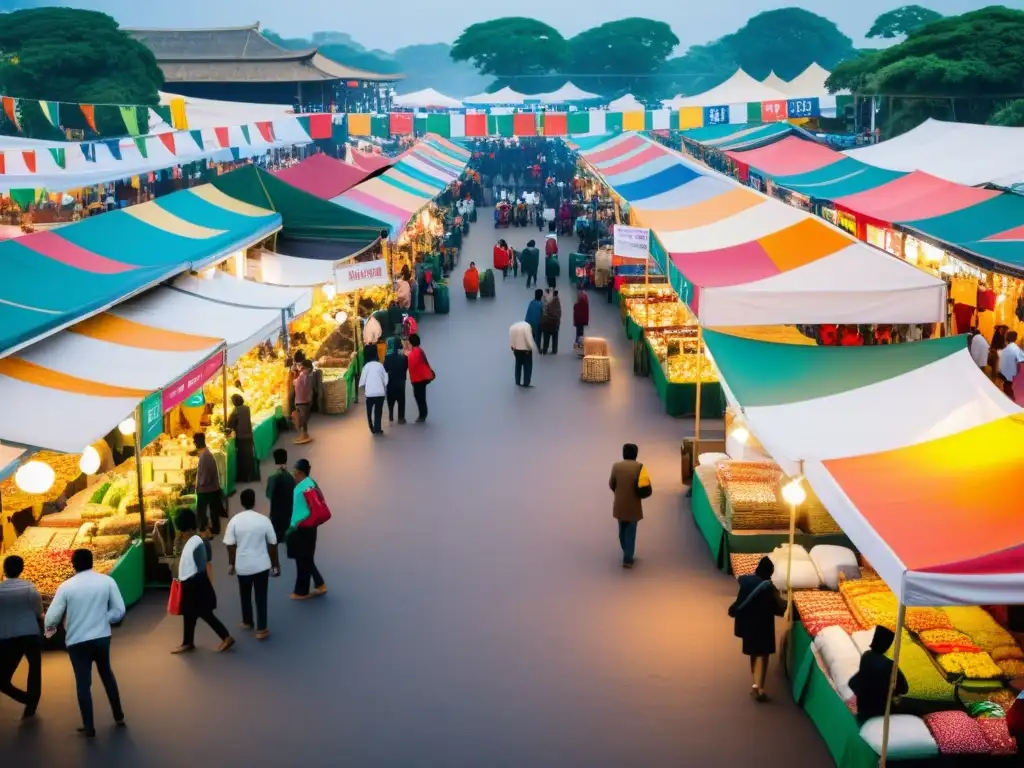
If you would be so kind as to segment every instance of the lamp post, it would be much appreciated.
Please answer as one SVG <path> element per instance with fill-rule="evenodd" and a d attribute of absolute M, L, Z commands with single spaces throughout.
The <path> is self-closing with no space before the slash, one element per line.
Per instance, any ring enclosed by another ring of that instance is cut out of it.
<path fill-rule="evenodd" d="M 786 610 L 787 630 L 791 629 L 793 621 L 792 571 L 793 555 L 793 548 L 795 544 L 795 526 L 797 507 L 806 500 L 806 492 L 802 484 L 802 478 L 798 476 L 782 487 L 782 495 L 784 500 L 790 508 L 789 547 L 787 554 L 787 571 L 786 578 L 787 606 Z"/>

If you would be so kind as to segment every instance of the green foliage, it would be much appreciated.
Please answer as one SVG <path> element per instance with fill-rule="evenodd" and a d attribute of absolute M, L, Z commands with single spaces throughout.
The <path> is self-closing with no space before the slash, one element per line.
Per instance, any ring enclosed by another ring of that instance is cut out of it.
<path fill-rule="evenodd" d="M 163 85 L 163 76 L 150 50 L 121 31 L 111 17 L 98 12 L 48 7 L 14 12 L 3 16 L 0 27 L 0 89 L 4 94 L 22 98 L 93 104 L 125 104 L 154 105 L 158 103 L 158 89 Z M 26 135 L 54 138 L 62 136 L 52 128 L 35 102 L 21 102 L 21 119 Z M 62 120 L 68 127 L 85 126 L 78 109 L 65 104 L 62 108 Z M 124 134 L 124 123 L 118 119 L 113 134 Z"/>
<path fill-rule="evenodd" d="M 905 37 L 923 26 L 943 18 L 942 14 L 919 5 L 910 5 L 900 7 L 882 14 L 878 17 L 865 37 L 874 38 L 893 39 L 899 37 Z"/>
<path fill-rule="evenodd" d="M 568 45 L 560 33 L 550 26 L 534 19 L 518 17 L 506 17 L 472 25 L 463 31 L 452 47 L 451 56 L 455 62 L 470 61 L 481 74 L 495 78 L 492 89 L 508 86 L 525 93 L 539 93 L 562 84 L 553 74 L 562 71 L 568 60 Z"/>
<path fill-rule="evenodd" d="M 660 93 L 673 96 L 677 94 L 691 95 L 703 92 L 723 82 L 733 75 L 738 68 L 732 49 L 721 40 L 705 45 L 696 45 L 689 48 L 684 55 L 669 59 L 661 69 L 661 77 L 657 79 L 657 87 Z"/>
<path fill-rule="evenodd" d="M 433 88 L 447 95 L 458 98 L 478 93 L 486 87 L 489 81 L 478 73 L 472 66 L 464 62 L 453 62 L 450 56 L 451 47 L 444 43 L 405 46 L 396 50 L 392 55 L 405 78 L 400 85 L 400 91 L 407 93 L 427 88 Z"/>
<path fill-rule="evenodd" d="M 311 48 L 318 48 L 321 54 L 334 61 L 347 66 L 381 74 L 395 74 L 400 72 L 399 65 L 390 55 L 382 51 L 372 51 L 365 48 L 346 33 L 331 31 L 316 31 L 311 38 L 284 38 L 270 30 L 265 30 L 263 35 L 280 46 L 293 50 L 307 50 Z"/>
<path fill-rule="evenodd" d="M 1018 127 L 1024 126 L 1024 99 L 1017 99 L 1006 104 L 993 113 L 988 122 L 992 125 Z"/>
<path fill-rule="evenodd" d="M 624 93 L 645 94 L 651 91 L 653 83 L 651 78 L 663 65 L 679 41 L 669 25 L 663 22 L 634 17 L 611 22 L 587 30 L 568 41 L 568 62 L 565 70 L 577 85 L 586 90 L 601 93 Z"/>

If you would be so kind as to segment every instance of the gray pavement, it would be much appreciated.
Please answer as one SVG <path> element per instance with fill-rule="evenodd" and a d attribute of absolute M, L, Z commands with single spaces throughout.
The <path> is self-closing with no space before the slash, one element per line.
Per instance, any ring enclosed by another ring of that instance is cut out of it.
<path fill-rule="evenodd" d="M 201 624 L 198 653 L 178 658 L 168 652 L 180 642 L 180 619 L 165 616 L 166 594 L 150 593 L 115 633 L 113 657 L 130 728 L 115 732 L 98 680 L 95 685 L 98 739 L 88 744 L 74 737 L 78 716 L 70 666 L 64 653 L 47 654 L 44 663 L 44 696 L 36 723 L 21 726 L 18 706 L 0 697 L 0 751 L 4 765 L 209 766 L 741 766 L 830 765 L 830 760 L 812 725 L 786 695 L 780 674 L 772 673 L 776 701 L 763 706 L 750 702 L 747 664 L 726 615 L 736 582 L 715 570 L 686 508 L 679 476 L 679 443 L 692 425 L 665 416 L 650 381 L 632 377 L 632 359 L 614 308 L 592 296 L 590 334 L 608 337 L 615 357 L 610 384 L 583 385 L 572 346 L 572 291 L 563 286 L 562 348 L 558 356 L 536 359 L 533 390 L 516 389 L 506 329 L 523 316 L 530 293 L 523 278 L 497 285 L 497 299 L 468 303 L 461 289 L 461 274 L 471 258 L 487 267 L 496 237 L 486 210 L 468 239 L 452 284 L 452 314 L 423 320 L 424 347 L 439 377 L 429 388 L 430 420 L 424 425 L 388 426 L 384 438 L 370 437 L 361 403 L 355 413 L 313 421 L 314 444 L 289 453 L 308 457 L 336 516 L 321 532 L 317 559 L 331 590 L 325 598 L 297 603 L 287 599 L 295 569 L 290 560 L 271 586 L 271 639 L 262 644 L 236 629 L 241 616 L 222 546 L 214 547 L 221 617 L 240 641 L 229 654 L 214 654 L 215 636 Z M 637 442 L 656 488 L 639 529 L 636 569 L 621 569 L 607 476 L 623 442 Z M 538 232 L 511 228 L 500 233 L 517 249 Z"/>

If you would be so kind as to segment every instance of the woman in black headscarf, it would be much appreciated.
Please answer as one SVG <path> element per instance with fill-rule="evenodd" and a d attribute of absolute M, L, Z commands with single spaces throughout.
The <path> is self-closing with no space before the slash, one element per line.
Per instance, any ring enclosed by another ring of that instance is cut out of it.
<path fill-rule="evenodd" d="M 734 635 L 743 641 L 742 652 L 750 658 L 750 667 L 753 678 L 751 693 L 759 702 L 768 701 L 765 691 L 765 683 L 770 655 L 776 652 L 774 617 L 784 615 L 786 605 L 771 580 L 775 566 L 767 556 L 759 562 L 754 575 L 739 576 L 739 591 L 736 599 L 729 609 L 729 615 L 735 619 Z"/>
<path fill-rule="evenodd" d="M 849 682 L 849 686 L 856 696 L 858 712 L 858 720 L 861 724 L 872 717 L 884 717 L 891 679 L 893 661 L 885 655 L 894 642 L 895 632 L 883 626 L 876 626 L 870 649 L 862 655 L 858 671 Z M 897 669 L 897 680 L 893 695 L 897 697 L 906 695 L 909 689 L 907 681 L 901 672 Z"/>

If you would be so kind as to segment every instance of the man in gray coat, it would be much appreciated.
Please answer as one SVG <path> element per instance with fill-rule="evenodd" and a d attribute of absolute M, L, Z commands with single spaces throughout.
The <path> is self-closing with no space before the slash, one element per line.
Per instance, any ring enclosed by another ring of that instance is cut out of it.
<path fill-rule="evenodd" d="M 622 450 L 623 460 L 616 462 L 612 467 L 609 486 L 614 495 L 613 516 L 618 522 L 619 540 L 623 555 L 622 567 L 629 569 L 633 567 L 636 536 L 638 522 L 643 519 L 642 500 L 638 488 L 638 484 L 643 465 L 637 461 L 638 447 L 634 444 L 625 444 Z"/>

